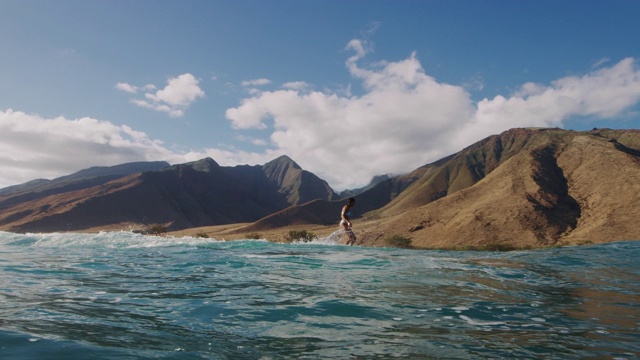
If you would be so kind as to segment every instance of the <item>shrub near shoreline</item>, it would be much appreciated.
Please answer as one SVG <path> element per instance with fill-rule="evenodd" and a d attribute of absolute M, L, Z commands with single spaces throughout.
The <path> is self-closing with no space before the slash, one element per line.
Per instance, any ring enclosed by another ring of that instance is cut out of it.
<path fill-rule="evenodd" d="M 317 238 L 318 237 L 314 234 L 305 230 L 292 230 L 286 235 L 285 236 L 285 241 L 289 243 L 297 241 L 308 242 L 309 242 Z"/>
<path fill-rule="evenodd" d="M 398 235 L 393 235 L 385 239 L 385 243 L 389 246 L 399 248 L 413 248 L 411 238 L 406 237 Z"/>

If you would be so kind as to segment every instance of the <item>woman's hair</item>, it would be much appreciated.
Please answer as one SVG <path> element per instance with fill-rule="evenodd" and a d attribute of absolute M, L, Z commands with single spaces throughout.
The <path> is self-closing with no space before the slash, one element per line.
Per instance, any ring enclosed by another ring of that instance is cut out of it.
<path fill-rule="evenodd" d="M 348 199 L 347 204 L 351 204 L 355 203 L 355 199 L 356 198 L 352 197 Z"/>

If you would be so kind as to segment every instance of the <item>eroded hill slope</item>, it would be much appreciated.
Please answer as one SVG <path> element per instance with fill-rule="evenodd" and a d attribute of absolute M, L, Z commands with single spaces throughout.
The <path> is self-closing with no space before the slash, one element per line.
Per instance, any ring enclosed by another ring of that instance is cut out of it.
<path fill-rule="evenodd" d="M 596 243 L 619 240 L 640 239 L 640 209 L 637 205 L 640 200 L 640 159 L 635 148 L 640 135 L 637 131 L 599 132 L 574 132 L 555 129 L 533 130 L 521 129 L 527 134 L 510 144 L 517 144 L 517 151 L 510 151 L 506 159 L 503 153 L 496 167 L 474 185 L 452 192 L 454 181 L 440 174 L 451 170 L 442 169 L 431 178 L 411 186 L 400 197 L 378 212 L 381 216 L 379 223 L 362 235 L 365 243 L 382 244 L 386 235 L 393 234 L 412 238 L 413 246 L 430 247 L 488 247 L 495 246 L 536 247 L 560 244 Z M 412 197 L 425 199 L 425 194 L 432 194 L 433 190 L 424 184 L 435 184 L 434 178 L 440 180 L 439 187 L 448 191 L 442 197 L 419 206 L 407 206 L 407 199 Z M 468 148 L 454 158 L 470 164 L 474 154 Z M 481 148 L 486 149 L 486 144 L 495 139 L 488 139 Z M 452 168 L 461 168 L 458 163 Z M 627 145 L 620 143 L 621 138 Z"/>

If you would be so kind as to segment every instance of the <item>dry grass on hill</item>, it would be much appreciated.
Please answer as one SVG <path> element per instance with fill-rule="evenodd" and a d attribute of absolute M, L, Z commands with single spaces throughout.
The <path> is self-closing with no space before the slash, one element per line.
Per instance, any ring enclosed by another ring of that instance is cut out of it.
<path fill-rule="evenodd" d="M 527 139 L 530 148 L 516 151 L 477 183 L 420 206 L 399 207 L 414 202 L 406 200 L 412 196 L 419 197 L 427 182 L 418 182 L 397 201 L 386 208 L 366 214 L 363 218 L 354 220 L 354 229 L 358 236 L 357 244 L 369 246 L 387 246 L 389 237 L 396 236 L 410 239 L 413 246 L 418 248 L 477 249 L 515 249 L 640 239 L 640 206 L 640 160 L 636 150 L 626 148 L 619 143 L 603 137 L 570 132 L 557 131 L 549 136 Z M 176 234 L 192 234 L 201 231 L 209 236 L 221 239 L 239 239 L 256 232 L 270 241 L 282 241 L 290 230 L 304 230 L 324 237 L 338 229 L 338 225 L 287 225 L 287 211 L 274 217 L 261 220 L 259 228 L 252 224 L 233 225 L 185 230 Z M 310 219 L 310 214 L 298 209 L 290 214 L 304 214 Z M 513 143 L 521 142 L 525 146 L 525 140 L 514 138 Z"/>

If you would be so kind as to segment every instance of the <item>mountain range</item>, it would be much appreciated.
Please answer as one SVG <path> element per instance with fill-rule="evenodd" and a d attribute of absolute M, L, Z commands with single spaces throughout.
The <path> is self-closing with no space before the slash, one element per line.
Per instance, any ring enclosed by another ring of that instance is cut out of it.
<path fill-rule="evenodd" d="M 21 232 L 77 231 L 101 229 L 135 229 L 151 224 L 166 224 L 171 230 L 202 226 L 254 221 L 284 208 L 317 199 L 332 200 L 337 196 L 325 181 L 302 169 L 288 157 L 283 156 L 262 166 L 248 166 L 222 167 L 212 159 L 208 158 L 189 163 L 171 166 L 164 162 L 126 164 L 113 167 L 96 167 L 53 180 L 39 180 L 0 190 L 0 229 Z"/>
<path fill-rule="evenodd" d="M 289 157 L 283 156 L 263 165 L 224 167 L 209 158 L 190 163 L 171 166 L 164 162 L 147 162 L 126 164 L 110 167 L 95 167 L 53 180 L 37 180 L 0 190 L 0 230 L 20 232 L 85 231 L 136 229 L 153 224 L 164 224 L 172 230 L 199 228 L 228 224 L 241 224 L 236 233 L 284 231 L 290 227 L 324 226 L 328 229 L 336 229 L 344 196 L 355 196 L 354 221 L 360 244 L 385 246 L 385 239 L 392 235 L 408 238 L 415 247 L 450 248 L 504 246 L 529 247 L 640 239 L 639 211 L 640 189 L 640 131 L 600 129 L 585 131 L 528 128 L 511 130 L 484 139 L 456 153 L 402 175 L 377 177 L 366 187 L 337 194 L 325 181 L 302 169 Z"/>

